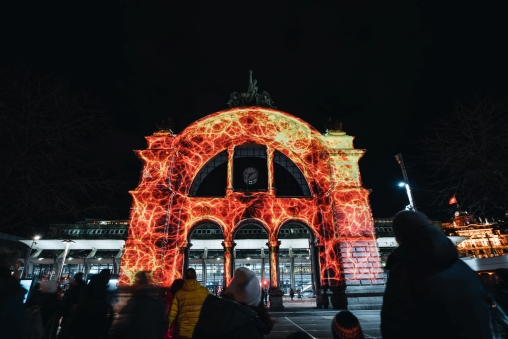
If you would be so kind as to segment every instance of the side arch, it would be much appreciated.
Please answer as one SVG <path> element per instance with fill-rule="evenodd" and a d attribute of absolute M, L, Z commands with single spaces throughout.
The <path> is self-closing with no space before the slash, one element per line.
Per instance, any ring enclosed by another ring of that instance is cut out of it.
<path fill-rule="evenodd" d="M 208 218 L 206 219 L 200 220 L 190 224 L 187 234 L 187 243 L 191 243 L 191 238 L 195 230 L 202 226 L 210 225 L 215 226 L 220 229 L 220 230 L 224 237 L 225 224 L 224 226 L 220 221 L 221 220 L 216 220 L 212 218 Z"/>
<path fill-rule="evenodd" d="M 237 234 L 238 230 L 244 226 L 251 224 L 254 225 L 258 226 L 265 230 L 267 234 L 268 239 L 270 239 L 270 229 L 267 224 L 265 224 L 262 220 L 255 218 L 245 218 L 238 222 L 234 227 L 231 233 L 232 239 L 234 239 Z"/>
<path fill-rule="evenodd" d="M 279 235 L 281 230 L 284 226 L 290 226 L 288 225 L 294 224 L 304 228 L 308 230 L 311 237 L 311 241 L 312 243 L 316 243 L 316 239 L 319 243 L 319 241 L 322 237 L 318 234 L 315 228 L 315 227 L 310 226 L 310 225 L 306 220 L 295 218 L 290 218 L 292 219 L 287 219 L 281 222 L 277 227 L 275 231 L 275 232 L 278 238 Z"/>

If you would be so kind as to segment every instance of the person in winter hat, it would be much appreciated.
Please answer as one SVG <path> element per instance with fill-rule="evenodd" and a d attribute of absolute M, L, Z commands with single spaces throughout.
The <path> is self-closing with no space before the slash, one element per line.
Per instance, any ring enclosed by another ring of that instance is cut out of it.
<path fill-rule="evenodd" d="M 193 339 L 217 339 L 221 338 L 240 339 L 259 339 L 270 333 L 273 327 L 273 323 L 268 314 L 264 305 L 261 301 L 261 293 L 259 280 L 249 268 L 241 267 L 236 269 L 232 280 L 225 293 L 223 298 L 218 298 L 210 294 L 203 304 L 199 319 L 194 331 Z"/>
<path fill-rule="evenodd" d="M 389 270 L 381 314 L 381 330 L 383 339 L 406 338 L 421 339 L 425 338 L 446 339 L 452 338 L 463 339 L 483 339 L 492 338 L 489 322 L 490 317 L 491 301 L 476 272 L 458 258 L 457 249 L 444 233 L 435 227 L 423 213 L 406 210 L 397 213 L 393 221 L 393 231 L 399 246 L 389 257 L 385 268 Z"/>
<path fill-rule="evenodd" d="M 332 330 L 332 337 L 335 339 L 364 339 L 364 338 L 360 324 L 356 316 L 349 311 L 345 310 L 336 314 L 332 321 L 331 332 Z"/>

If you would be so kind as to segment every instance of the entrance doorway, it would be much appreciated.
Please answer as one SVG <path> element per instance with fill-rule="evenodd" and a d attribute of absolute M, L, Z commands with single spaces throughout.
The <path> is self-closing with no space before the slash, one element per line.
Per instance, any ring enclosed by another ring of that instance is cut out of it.
<path fill-rule="evenodd" d="M 235 233 L 234 241 L 236 244 L 234 251 L 234 259 L 235 265 L 234 269 L 241 267 L 246 267 L 254 272 L 260 283 L 268 286 L 269 284 L 270 270 L 269 257 L 266 244 L 268 240 L 267 232 L 260 226 L 253 223 L 249 223 L 241 226 Z"/>
<path fill-rule="evenodd" d="M 224 266 L 224 251 L 221 244 L 223 240 L 222 230 L 216 224 L 203 224 L 194 229 L 190 237 L 190 242 L 192 245 L 189 251 L 189 268 L 194 268 L 196 272 L 198 282 L 209 289 L 210 293 L 215 295 L 219 295 L 223 288 Z"/>
<path fill-rule="evenodd" d="M 290 223 L 281 227 L 278 238 L 281 244 L 279 250 L 279 284 L 280 288 L 284 294 L 283 297 L 285 301 L 290 300 L 290 292 L 292 288 L 294 293 L 294 297 L 293 301 L 308 302 L 310 307 L 315 305 L 315 288 L 310 244 L 312 239 L 309 229 L 302 225 L 297 223 Z"/>

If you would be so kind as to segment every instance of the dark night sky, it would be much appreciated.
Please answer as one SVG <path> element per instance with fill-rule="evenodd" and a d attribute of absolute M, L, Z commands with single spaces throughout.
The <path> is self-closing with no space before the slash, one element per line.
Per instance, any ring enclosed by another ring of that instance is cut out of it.
<path fill-rule="evenodd" d="M 170 116 L 174 118 L 177 133 L 196 119 L 225 108 L 230 92 L 247 90 L 249 69 L 253 70 L 260 90 L 269 92 L 278 109 L 302 118 L 322 132 L 327 115 L 340 118 L 347 134 L 356 136 L 355 147 L 368 150 L 360 164 L 364 186 L 373 189 L 371 200 L 375 218 L 390 216 L 407 204 L 406 193 L 395 185 L 403 177 L 394 155 L 400 152 L 408 159 L 408 175 L 415 189 L 425 188 L 425 164 L 419 162 L 418 142 L 425 132 L 424 127 L 453 109 L 454 101 L 467 97 L 472 91 L 496 89 L 505 96 L 508 71 L 506 49 L 507 21 L 500 1 L 478 1 L 474 4 L 461 1 L 269 1 L 166 1 L 87 2 L 58 4 L 18 2 L 0 10 L 2 37 L 0 61 L 3 66 L 25 64 L 39 70 L 73 75 L 73 83 L 104 99 L 105 106 L 121 136 L 111 138 L 108 151 L 119 167 L 130 179 L 125 190 L 135 188 L 141 166 L 131 149 L 144 149 L 144 136 L 153 133 L 156 123 Z M 417 205 L 425 212 L 432 213 L 439 206 L 429 206 L 423 191 L 415 190 Z M 126 212 L 118 218 L 127 218 L 129 207 L 126 203 Z"/>

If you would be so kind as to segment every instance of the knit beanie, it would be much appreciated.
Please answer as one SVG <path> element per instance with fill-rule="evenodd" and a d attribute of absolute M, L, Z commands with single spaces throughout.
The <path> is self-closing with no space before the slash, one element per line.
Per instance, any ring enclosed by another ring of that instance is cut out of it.
<path fill-rule="evenodd" d="M 419 212 L 408 210 L 404 210 L 397 213 L 393 221 L 392 225 L 394 234 L 400 241 L 400 242 L 404 242 L 410 238 L 418 229 L 430 226 L 434 227 L 428 217 L 424 214 Z"/>
<path fill-rule="evenodd" d="M 260 285 L 258 278 L 255 276 L 254 272 L 249 269 L 244 267 L 236 268 L 233 279 L 227 289 L 227 293 L 231 298 L 237 302 L 252 306 L 257 306 L 260 302 L 261 298 Z"/>
<path fill-rule="evenodd" d="M 361 327 L 358 320 L 356 316 L 349 311 L 345 310 L 336 314 L 332 321 L 332 337 L 335 339 L 364 339 Z"/>

